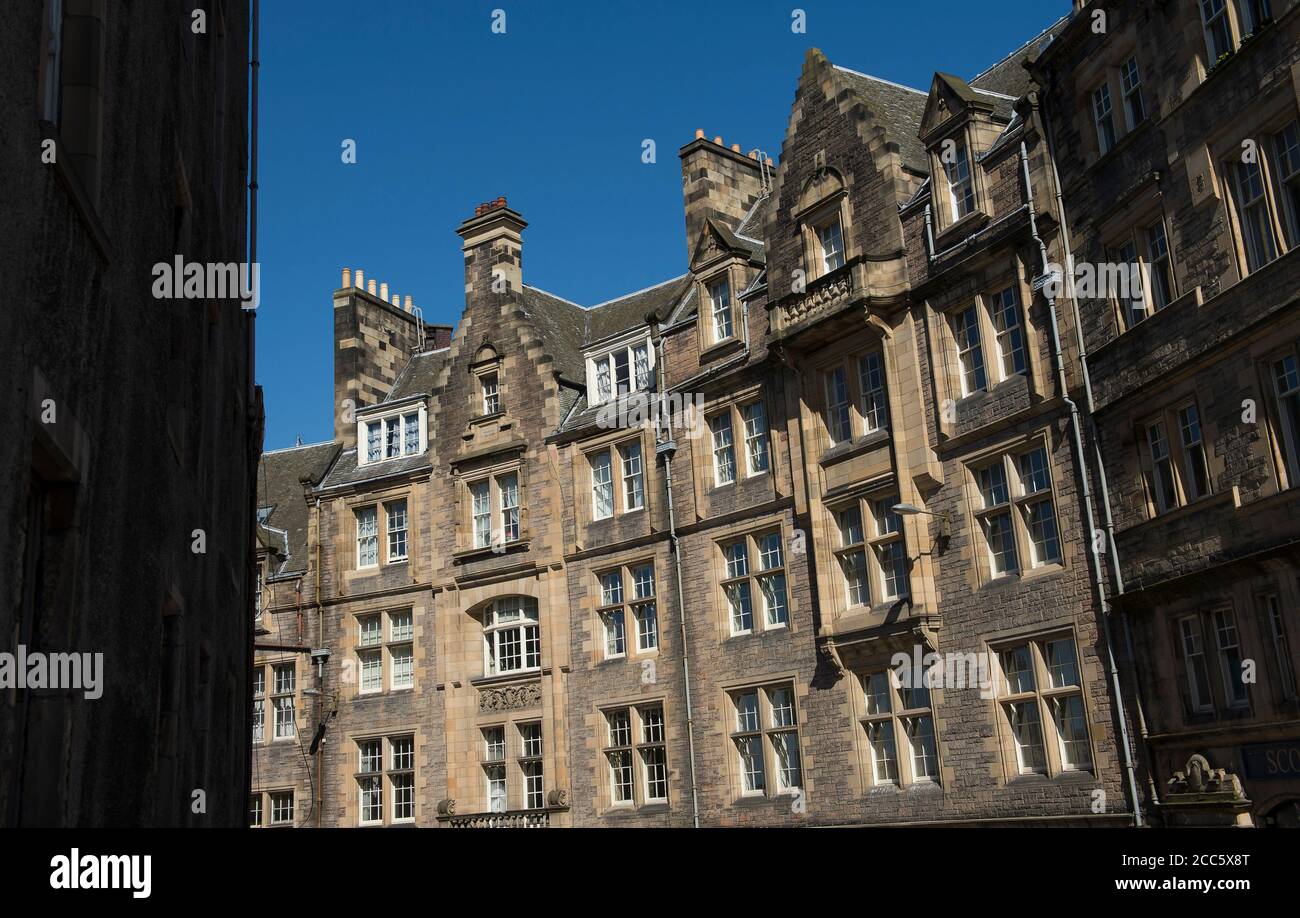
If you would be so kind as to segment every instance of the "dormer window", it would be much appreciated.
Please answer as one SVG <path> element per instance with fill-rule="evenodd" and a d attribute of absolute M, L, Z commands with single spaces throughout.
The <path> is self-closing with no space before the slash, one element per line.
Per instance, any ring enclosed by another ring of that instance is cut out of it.
<path fill-rule="evenodd" d="M 822 261 L 823 273 L 830 273 L 843 266 L 845 262 L 841 223 L 837 215 L 829 221 L 815 227 Z"/>
<path fill-rule="evenodd" d="M 497 372 L 484 374 L 479 379 L 482 396 L 482 414 L 487 415 L 494 415 L 501 411 Z"/>
<path fill-rule="evenodd" d="M 975 211 L 975 190 L 970 167 L 968 147 L 964 139 L 946 141 L 954 145 L 945 151 L 944 164 L 948 184 L 953 223 Z"/>
<path fill-rule="evenodd" d="M 708 285 L 711 313 L 712 342 L 717 344 L 733 337 L 733 309 L 730 282 L 725 276 Z"/>
<path fill-rule="evenodd" d="M 391 459 L 417 455 L 423 452 L 425 443 L 424 418 L 424 408 L 404 411 L 378 418 L 367 418 L 359 421 L 359 436 L 363 446 L 359 450 L 359 466 Z"/>
<path fill-rule="evenodd" d="M 592 403 L 602 403 L 612 398 L 651 388 L 653 360 L 652 352 L 646 340 L 625 345 L 589 360 L 589 372 L 594 382 Z"/>

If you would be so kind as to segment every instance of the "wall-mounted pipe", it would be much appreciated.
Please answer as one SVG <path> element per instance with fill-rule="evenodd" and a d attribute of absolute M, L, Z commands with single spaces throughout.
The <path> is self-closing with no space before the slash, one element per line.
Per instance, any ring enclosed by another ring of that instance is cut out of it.
<path fill-rule="evenodd" d="M 1110 609 L 1096 540 L 1090 537 L 1096 523 L 1088 467 L 1082 436 L 1082 424 L 1078 408 L 1069 393 L 1060 338 L 1055 294 L 1045 285 L 1044 294 L 1049 310 L 1053 359 L 1061 396 L 1069 410 L 1072 441 L 1089 533 L 1088 541 L 1089 567 L 1101 607 L 1101 617 L 1105 636 L 1107 668 L 1114 693 L 1126 775 L 1132 801 L 1134 826 L 1143 826 L 1142 808 L 1133 762 L 1122 690 L 1115 658 L 1110 622 Z M 1031 234 L 1040 251 L 1043 278 L 1049 274 L 1050 264 L 1046 243 L 1038 233 L 1031 176 L 1026 144 L 1022 139 L 1019 149 L 1020 161 L 1028 210 Z"/>

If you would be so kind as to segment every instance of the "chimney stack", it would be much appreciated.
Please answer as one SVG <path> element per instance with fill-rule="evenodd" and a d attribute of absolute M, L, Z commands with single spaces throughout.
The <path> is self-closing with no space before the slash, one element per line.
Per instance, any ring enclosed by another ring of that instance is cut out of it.
<path fill-rule="evenodd" d="M 719 134 L 709 142 L 702 130 L 697 130 L 695 139 L 679 150 L 682 168 L 687 253 L 688 259 L 692 256 L 705 222 L 711 217 L 734 231 L 763 194 L 762 168 L 758 156 L 743 154 L 741 144 L 734 143 L 728 148 Z"/>
<path fill-rule="evenodd" d="M 464 221 L 456 230 L 462 238 L 465 258 L 467 308 L 473 308 L 477 302 L 494 302 L 502 295 L 492 289 L 498 273 L 505 279 L 508 294 L 517 297 L 522 289 L 522 231 L 528 225 L 519 214 L 508 207 L 504 195 L 479 205 L 475 208 L 474 216 Z"/>

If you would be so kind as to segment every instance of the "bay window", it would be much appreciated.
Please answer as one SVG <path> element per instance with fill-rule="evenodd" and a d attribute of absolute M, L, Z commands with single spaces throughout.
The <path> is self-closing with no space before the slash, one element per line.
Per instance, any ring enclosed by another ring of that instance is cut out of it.
<path fill-rule="evenodd" d="M 540 631 L 537 602 L 532 597 L 506 597 L 489 603 L 483 614 L 484 650 L 484 674 L 490 676 L 540 669 Z"/>

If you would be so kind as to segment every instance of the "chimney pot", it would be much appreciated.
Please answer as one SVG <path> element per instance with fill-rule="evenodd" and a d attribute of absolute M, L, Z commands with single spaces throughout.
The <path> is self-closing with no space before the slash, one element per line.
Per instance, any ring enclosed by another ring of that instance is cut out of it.
<path fill-rule="evenodd" d="M 367 292 L 372 296 L 376 295 L 376 281 L 372 278 L 368 281 Z"/>
<path fill-rule="evenodd" d="M 405 310 L 409 312 L 411 311 L 413 307 L 412 296 L 408 294 L 405 297 Z"/>
<path fill-rule="evenodd" d="M 498 196 L 495 203 L 497 207 L 505 207 L 507 202 L 505 196 Z"/>
<path fill-rule="evenodd" d="M 733 152 L 740 153 L 742 149 L 738 143 L 733 143 L 730 148 Z"/>
<path fill-rule="evenodd" d="M 379 298 L 387 302 L 389 298 L 389 287 L 387 282 L 382 282 L 379 286 L 380 291 L 379 294 Z"/>
<path fill-rule="evenodd" d="M 719 135 L 714 137 L 713 141 L 716 145 L 723 146 L 723 138 Z"/>
<path fill-rule="evenodd" d="M 351 269 L 346 267 L 342 269 L 342 287 L 346 289 L 352 287 L 352 273 Z"/>
<path fill-rule="evenodd" d="M 358 288 L 364 289 L 364 271 L 358 268 L 355 272 L 355 286 Z"/>
<path fill-rule="evenodd" d="M 749 158 L 753 160 L 758 160 L 757 150 L 752 150 L 748 155 Z"/>
<path fill-rule="evenodd" d="M 400 295 L 393 293 L 391 302 L 393 306 L 400 308 Z"/>
<path fill-rule="evenodd" d="M 703 129 L 696 129 L 694 135 L 696 139 L 702 139 L 705 137 L 705 133 Z"/>

